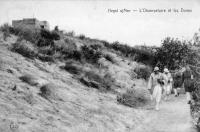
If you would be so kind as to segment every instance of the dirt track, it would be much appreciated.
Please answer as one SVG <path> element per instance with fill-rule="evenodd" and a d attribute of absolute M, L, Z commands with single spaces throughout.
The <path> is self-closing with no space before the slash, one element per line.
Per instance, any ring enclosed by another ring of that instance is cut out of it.
<path fill-rule="evenodd" d="M 137 132 L 197 132 L 197 131 L 193 125 L 191 120 L 190 111 L 189 105 L 186 102 L 185 95 L 182 95 L 177 98 L 176 98 L 173 96 L 171 96 L 169 101 L 162 101 L 161 106 L 160 104 L 160 109 L 159 111 L 155 111 L 152 106 L 145 109 L 149 110 L 148 111 L 146 118 L 142 124 L 137 127 L 134 131 Z"/>

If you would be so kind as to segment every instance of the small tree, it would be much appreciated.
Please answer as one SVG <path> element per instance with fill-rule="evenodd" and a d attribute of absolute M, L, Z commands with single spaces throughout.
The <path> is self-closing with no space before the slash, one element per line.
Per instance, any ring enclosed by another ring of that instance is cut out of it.
<path fill-rule="evenodd" d="M 183 42 L 177 39 L 169 38 L 169 37 L 165 39 L 164 40 L 161 47 L 157 49 L 155 57 L 156 57 L 155 62 L 161 66 L 159 67 L 163 67 L 165 66 L 169 68 L 170 69 L 174 69 L 178 68 L 182 65 L 189 62 L 192 63 L 194 63 L 192 58 L 193 54 L 193 53 L 189 46 L 189 43 L 185 41 Z"/>

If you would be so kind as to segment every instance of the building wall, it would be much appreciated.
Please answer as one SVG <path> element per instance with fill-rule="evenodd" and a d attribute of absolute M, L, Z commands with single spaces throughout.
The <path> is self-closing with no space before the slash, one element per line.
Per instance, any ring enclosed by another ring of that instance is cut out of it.
<path fill-rule="evenodd" d="M 43 27 L 45 29 L 49 30 L 49 23 L 46 21 L 38 21 L 38 20 L 34 18 L 29 18 L 31 19 L 27 18 L 29 19 L 17 20 L 13 20 L 12 22 L 12 26 L 16 28 L 24 28 L 37 29 L 41 29 Z"/>
<path fill-rule="evenodd" d="M 39 23 L 40 27 L 43 26 L 45 30 L 46 29 L 49 30 L 50 29 L 49 24 L 47 21 L 40 21 Z"/>

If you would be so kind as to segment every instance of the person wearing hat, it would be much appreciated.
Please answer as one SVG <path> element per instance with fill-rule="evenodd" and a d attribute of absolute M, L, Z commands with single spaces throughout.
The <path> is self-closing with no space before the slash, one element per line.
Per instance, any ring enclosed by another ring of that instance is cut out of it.
<path fill-rule="evenodd" d="M 159 106 L 161 99 L 162 95 L 162 91 L 164 83 L 164 80 L 162 79 L 157 79 L 157 84 L 154 88 L 152 96 L 154 101 L 155 101 L 155 110 L 159 110 Z"/>
<path fill-rule="evenodd" d="M 164 68 L 163 79 L 164 77 L 164 100 L 168 100 L 170 94 L 172 89 L 172 85 L 173 79 L 171 74 L 167 68 Z"/>
<path fill-rule="evenodd" d="M 153 96 L 152 96 L 155 86 L 158 85 L 158 81 L 156 80 L 161 79 L 162 79 L 162 75 L 159 71 L 159 68 L 157 67 L 155 67 L 153 71 L 153 74 L 152 72 L 149 78 L 148 85 L 149 86 L 147 86 L 150 93 L 150 97 L 152 101 L 153 100 Z"/>

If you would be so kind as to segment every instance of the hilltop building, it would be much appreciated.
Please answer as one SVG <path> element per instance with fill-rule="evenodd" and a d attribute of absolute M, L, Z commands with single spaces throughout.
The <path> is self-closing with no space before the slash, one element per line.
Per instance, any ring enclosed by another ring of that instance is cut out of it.
<path fill-rule="evenodd" d="M 50 29 L 49 27 L 49 23 L 46 21 L 40 21 L 35 18 L 25 18 L 21 20 L 13 20 L 12 22 L 12 26 L 16 28 L 24 28 L 39 29 L 44 29 L 48 30 Z"/>

